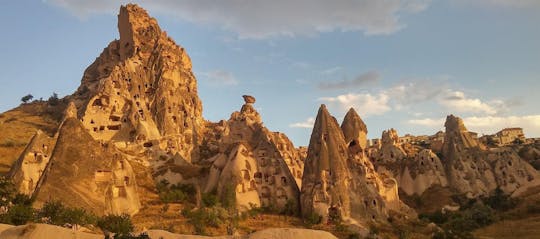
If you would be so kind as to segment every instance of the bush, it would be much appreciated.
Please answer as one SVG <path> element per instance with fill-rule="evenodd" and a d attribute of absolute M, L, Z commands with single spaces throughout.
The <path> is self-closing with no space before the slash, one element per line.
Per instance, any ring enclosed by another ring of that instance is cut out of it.
<path fill-rule="evenodd" d="M 16 194 L 16 189 L 12 181 L 4 177 L 0 177 L 0 206 L 7 206 L 12 201 Z"/>
<path fill-rule="evenodd" d="M 30 94 L 27 95 L 22 97 L 21 100 L 23 103 L 27 103 L 29 101 L 33 99 L 33 96 Z"/>
<path fill-rule="evenodd" d="M 52 106 L 55 106 L 59 104 L 60 102 L 59 98 L 57 93 L 53 92 L 53 93 L 48 99 L 48 104 Z"/>
<path fill-rule="evenodd" d="M 87 225 L 91 224 L 95 224 L 96 218 L 93 214 L 89 213 L 84 209 L 80 208 L 72 208 L 66 207 L 59 201 L 50 201 L 45 203 L 41 209 L 39 210 L 38 215 L 41 218 L 47 218 L 47 223 L 55 225 L 62 226 L 66 224 Z"/>
<path fill-rule="evenodd" d="M 311 227 L 313 225 L 320 224 L 322 221 L 322 216 L 314 212 L 313 212 L 304 218 L 304 221 L 308 227 Z"/>
<path fill-rule="evenodd" d="M 167 203 L 183 203 L 188 202 L 195 203 L 196 199 L 195 197 L 196 193 L 196 190 L 193 184 L 183 184 L 171 185 L 165 180 L 163 180 L 156 185 L 156 186 L 161 201 Z"/>
<path fill-rule="evenodd" d="M 486 198 L 482 198 L 482 201 L 487 205 L 493 209 L 502 211 L 506 211 L 511 209 L 515 207 L 517 204 L 517 199 L 514 199 L 504 193 L 500 188 L 496 188 L 492 195 Z"/>
<path fill-rule="evenodd" d="M 206 207 L 212 207 L 218 204 L 218 198 L 215 193 L 204 193 L 202 194 L 202 198 L 203 206 Z"/>
<path fill-rule="evenodd" d="M 188 217 L 188 222 L 193 225 L 195 229 L 195 233 L 199 235 L 206 235 L 206 228 L 211 227 L 218 228 L 226 222 L 230 222 L 231 221 L 235 222 L 236 218 L 230 215 L 225 208 L 215 206 L 210 208 L 202 208 L 191 211 L 185 209 L 182 213 L 187 219 Z"/>
<path fill-rule="evenodd" d="M 130 216 L 126 214 L 121 214 L 123 215 L 107 215 L 100 218 L 97 222 L 97 226 L 100 228 L 104 231 L 106 231 L 114 233 L 118 236 L 130 236 L 134 229 Z"/>
<path fill-rule="evenodd" d="M 9 208 L 7 213 L 2 215 L 1 219 L 2 223 L 17 225 L 21 225 L 25 224 L 34 220 L 34 212 L 33 208 L 29 205 L 20 204 L 18 205 L 13 205 L 13 206 Z"/>

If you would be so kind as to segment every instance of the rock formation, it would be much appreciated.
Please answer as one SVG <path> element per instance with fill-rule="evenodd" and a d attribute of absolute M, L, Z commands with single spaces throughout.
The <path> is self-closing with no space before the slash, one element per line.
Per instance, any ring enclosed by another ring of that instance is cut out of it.
<path fill-rule="evenodd" d="M 298 209 L 299 186 L 295 177 L 302 167 L 302 163 L 296 150 L 285 135 L 271 132 L 263 126 L 260 115 L 253 106 L 255 98 L 251 96 L 243 96 L 245 103 L 239 112 L 233 112 L 229 120 L 213 125 L 214 129 L 205 139 L 218 150 L 216 154 L 205 161 L 212 163 L 208 181 L 203 191 L 209 192 L 215 190 L 221 195 L 228 193 L 224 190 L 234 190 L 238 207 L 243 210 L 248 208 L 252 205 L 283 209 L 289 203 Z M 291 172 L 289 168 L 295 169 Z"/>
<path fill-rule="evenodd" d="M 519 188 L 534 185 L 533 181 L 539 177 L 538 172 L 526 162 L 513 150 L 509 148 L 499 148 L 487 150 L 477 139 L 472 137 L 459 117 L 448 115 L 445 124 L 446 130 L 440 154 L 442 158 L 428 149 L 416 146 L 416 150 L 407 153 L 398 142 L 397 132 L 393 130 L 383 132 L 381 147 L 372 153 L 371 158 L 376 164 L 377 171 L 388 173 L 397 179 L 400 189 L 408 195 L 416 194 L 420 195 L 429 188 L 435 186 L 450 187 L 456 194 L 464 194 L 470 197 L 475 197 L 488 194 L 498 187 L 510 195 Z"/>
<path fill-rule="evenodd" d="M 13 166 L 7 176 L 12 179 L 19 192 L 30 196 L 33 194 L 37 184 L 42 175 L 45 168 L 49 161 L 55 145 L 55 139 L 48 136 L 41 131 L 38 130 L 26 147 L 23 152 Z"/>
<path fill-rule="evenodd" d="M 334 117 L 330 115 L 325 106 L 321 104 L 313 129 L 304 166 L 301 197 L 302 213 L 306 217 L 314 213 L 327 218 L 340 217 L 351 222 L 360 222 L 372 219 L 382 221 L 386 220 L 389 210 L 408 213 L 408 208 L 399 201 L 397 184 L 394 178 L 378 174 L 356 141 L 367 131 L 363 125 L 360 118 L 354 110 L 350 110 L 343 125 L 348 132 L 343 132 Z M 344 135 L 348 135 L 347 142 Z M 360 132 L 351 132 L 359 129 Z"/>
<path fill-rule="evenodd" d="M 95 141 L 83 126 L 81 122 L 75 118 L 67 118 L 60 129 L 57 142 L 51 158 L 44 171 L 43 175 L 38 182 L 34 194 L 38 205 L 50 200 L 60 200 L 66 205 L 73 207 L 82 207 L 99 215 L 104 214 L 119 214 L 124 213 L 133 214 L 138 212 L 140 205 L 134 173 L 129 162 L 112 145 Z"/>
<path fill-rule="evenodd" d="M 180 47 L 160 29 L 155 19 L 150 17 L 144 9 L 132 4 L 121 7 L 118 17 L 119 40 L 114 40 L 86 70 L 79 88 L 72 97 L 80 110 L 79 117 L 94 139 L 101 140 L 144 144 L 148 147 L 155 144 L 178 153 L 188 161 L 198 158 L 196 148 L 199 142 L 203 125 L 201 100 L 198 98 L 196 81 L 191 69 L 191 61 L 184 49 Z"/>

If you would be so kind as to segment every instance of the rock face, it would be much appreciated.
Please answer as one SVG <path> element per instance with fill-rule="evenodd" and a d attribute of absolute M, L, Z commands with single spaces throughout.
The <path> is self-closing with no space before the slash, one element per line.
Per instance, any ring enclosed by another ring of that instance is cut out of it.
<path fill-rule="evenodd" d="M 150 17 L 141 7 L 131 4 L 121 7 L 118 17 L 119 40 L 113 41 L 85 71 L 80 87 L 73 96 L 76 104 L 80 110 L 79 114 L 84 126 L 95 140 L 118 141 L 150 145 L 154 139 L 162 148 L 166 147 L 174 153 L 178 152 L 187 162 L 197 158 L 197 145 L 200 141 L 201 131 L 203 125 L 201 100 L 198 98 L 196 81 L 191 69 L 191 61 L 184 49 L 180 47 L 160 29 L 155 19 Z"/>
<path fill-rule="evenodd" d="M 113 146 L 106 143 L 100 143 L 94 140 L 83 126 L 80 121 L 75 118 L 67 118 L 60 129 L 57 142 L 52 157 L 44 170 L 43 175 L 38 182 L 34 194 L 37 205 L 50 200 L 60 200 L 66 205 L 73 207 L 81 207 L 98 215 L 107 214 L 134 214 L 138 211 L 140 206 L 135 177 L 129 161 L 124 158 Z"/>
<path fill-rule="evenodd" d="M 377 171 L 388 173 L 397 179 L 400 189 L 408 195 L 416 194 L 420 195 L 429 188 L 433 186 L 449 187 L 458 194 L 464 194 L 470 197 L 475 197 L 488 194 L 498 187 L 506 193 L 510 194 L 521 188 L 535 185 L 535 181 L 539 176 L 538 172 L 526 162 L 511 148 L 499 148 L 487 150 L 479 141 L 471 136 L 461 118 L 449 114 L 445 123 L 446 130 L 440 154 L 442 158 L 428 149 L 420 148 L 406 153 L 398 142 L 397 132 L 390 130 L 383 133 L 381 148 L 374 152 L 371 156 L 372 160 L 376 163 Z"/>
<path fill-rule="evenodd" d="M 370 155 L 371 160 L 374 162 L 379 173 L 386 173 L 397 179 L 399 188 L 409 195 L 416 194 L 421 195 L 427 189 L 436 185 L 447 186 L 446 174 L 443 166 L 438 156 L 429 149 L 421 149 L 417 152 L 413 149 L 410 154 L 404 150 L 403 146 L 399 141 L 399 137 L 398 133 L 395 129 L 383 130 L 381 143 L 380 147 Z"/>
<path fill-rule="evenodd" d="M 540 178 L 538 172 L 530 165 L 519 157 L 515 151 L 503 148 L 486 151 L 478 141 L 470 136 L 461 119 L 452 115 L 448 116 L 445 124 L 446 130 L 445 141 L 443 145 L 443 150 L 444 162 L 450 186 L 461 192 L 473 197 L 487 194 L 498 187 L 509 194 L 521 187 L 526 187 L 534 180 Z"/>
<path fill-rule="evenodd" d="M 55 145 L 55 139 L 47 136 L 42 131 L 38 130 L 24 150 L 19 158 L 12 167 L 8 175 L 16 186 L 19 192 L 30 196 L 33 194 L 37 184 L 45 169 L 45 168 L 49 161 Z"/>
<path fill-rule="evenodd" d="M 217 189 L 219 195 L 227 195 L 232 190 L 235 195 L 238 208 L 242 210 L 249 209 L 251 203 L 258 206 L 273 207 L 281 210 L 288 204 L 292 206 L 298 210 L 299 186 L 295 176 L 302 167 L 299 154 L 285 135 L 271 132 L 263 125 L 259 114 L 252 105 L 255 100 L 254 96 L 244 97 L 245 103 L 239 112 L 233 112 L 229 120 L 214 125 L 205 140 L 216 148 L 215 155 L 207 160 L 212 163 L 208 179 L 204 191 L 209 192 Z M 296 171 L 288 171 L 290 167 Z"/>
<path fill-rule="evenodd" d="M 365 152 L 367 148 L 367 134 L 368 132 L 367 127 L 365 124 L 353 108 L 350 108 L 345 116 L 341 126 L 341 129 L 344 135 L 346 143 L 347 141 L 354 145 L 349 145 L 350 147 L 357 145 L 357 150 L 363 151 Z"/>
<path fill-rule="evenodd" d="M 325 105 L 320 106 L 313 130 L 304 166 L 301 197 L 302 213 L 306 217 L 314 213 L 329 218 L 339 217 L 354 222 L 370 220 L 386 220 L 389 210 L 400 212 L 407 211 L 407 207 L 399 201 L 397 184 L 394 178 L 378 174 L 369 160 L 356 142 L 362 133 L 368 131 L 363 127 L 348 127 L 362 125 L 360 118 L 354 110 L 349 111 L 348 116 L 343 124 L 348 131 L 356 129 L 362 132 L 347 132 L 348 141 L 344 138 L 344 133 L 335 120 L 326 109 Z"/>

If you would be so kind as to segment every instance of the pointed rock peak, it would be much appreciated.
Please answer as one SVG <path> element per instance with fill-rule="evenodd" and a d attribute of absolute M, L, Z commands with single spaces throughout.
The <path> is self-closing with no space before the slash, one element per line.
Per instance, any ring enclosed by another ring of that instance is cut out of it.
<path fill-rule="evenodd" d="M 367 133 L 367 127 L 366 125 L 354 109 L 354 108 L 351 107 L 345 116 L 341 126 L 344 131 L 344 134 L 346 129 L 351 129 L 357 131 L 361 131 L 365 133 Z"/>
<path fill-rule="evenodd" d="M 134 53 L 134 49 L 141 48 L 137 46 L 144 44 L 148 44 L 151 45 L 158 40 L 162 33 L 162 32 L 156 20 L 148 15 L 148 13 L 142 8 L 135 4 L 129 4 L 121 6 L 118 18 L 118 26 L 120 37 L 120 47 L 123 51 L 122 52 Z"/>
<path fill-rule="evenodd" d="M 445 124 L 446 132 L 459 131 L 459 132 L 463 131 L 467 131 L 467 130 L 462 119 L 458 117 L 451 114 L 447 116 Z"/>
<path fill-rule="evenodd" d="M 71 118 L 77 118 L 77 109 L 74 102 L 72 101 L 70 101 L 65 111 L 64 112 L 64 119 Z"/>
<path fill-rule="evenodd" d="M 381 143 L 384 145 L 396 145 L 399 141 L 399 137 L 397 132 L 395 129 L 391 128 L 391 129 L 383 131 L 381 139 Z"/>
<path fill-rule="evenodd" d="M 342 129 L 345 139 L 345 141 L 349 144 L 354 141 L 354 144 L 359 145 L 364 150 L 367 146 L 367 127 L 355 110 L 351 107 L 345 116 L 341 126 L 341 131 Z"/>

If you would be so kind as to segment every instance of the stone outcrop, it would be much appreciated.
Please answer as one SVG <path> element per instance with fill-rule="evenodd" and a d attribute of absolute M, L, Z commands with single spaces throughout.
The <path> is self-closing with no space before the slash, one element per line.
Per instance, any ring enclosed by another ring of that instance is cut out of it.
<path fill-rule="evenodd" d="M 49 137 L 40 130 L 38 130 L 26 147 L 18 159 L 14 164 L 8 174 L 8 178 L 11 178 L 19 192 L 27 195 L 32 196 L 36 188 L 36 186 L 43 173 L 49 161 L 56 142 L 55 138 Z"/>
<path fill-rule="evenodd" d="M 300 182 L 296 176 L 302 167 L 302 163 L 295 148 L 285 135 L 269 131 L 262 123 L 260 115 L 253 106 L 255 98 L 251 96 L 244 96 L 245 103 L 239 111 L 232 113 L 229 120 L 212 125 L 213 129 L 209 132 L 205 138 L 209 145 L 216 150 L 215 155 L 205 161 L 213 163 L 204 189 L 207 193 L 216 190 L 221 195 L 228 193 L 227 190 L 234 190 L 238 207 L 242 210 L 249 209 L 251 204 L 258 206 L 271 207 L 282 210 L 288 203 L 298 209 L 299 187 Z M 293 167 L 294 171 L 288 169 Z"/>
<path fill-rule="evenodd" d="M 191 69 L 191 61 L 184 49 L 180 47 L 160 29 L 155 19 L 150 17 L 144 9 L 132 4 L 121 7 L 118 17 L 119 40 L 114 40 L 86 70 L 79 88 L 72 97 L 80 110 L 78 116 L 95 140 L 117 141 L 150 145 L 158 144 L 162 148 L 167 148 L 175 153 L 177 152 L 188 161 L 198 158 L 196 148 L 200 141 L 201 131 L 204 123 L 202 117 L 202 105 L 197 93 L 196 81 Z"/>
<path fill-rule="evenodd" d="M 539 175 L 537 171 L 525 161 L 511 148 L 498 148 L 487 150 L 485 146 L 472 136 L 465 126 L 462 119 L 449 114 L 445 123 L 446 130 L 440 152 L 441 158 L 429 149 L 418 146 L 408 146 L 416 149 L 406 152 L 398 142 L 397 132 L 393 130 L 383 132 L 381 147 L 369 156 L 376 164 L 377 171 L 388 173 L 397 179 L 400 189 L 409 196 L 415 194 L 420 195 L 429 188 L 434 186 L 449 187 L 457 194 L 464 194 L 471 198 L 483 195 L 487 195 L 497 188 L 501 188 L 508 195 L 521 188 L 535 185 Z"/>
<path fill-rule="evenodd" d="M 367 127 L 365 124 L 353 108 L 350 108 L 345 116 L 341 126 L 341 129 L 344 135 L 345 141 L 349 143 L 349 147 L 353 147 L 357 149 L 356 150 L 364 152 L 364 154 L 367 149 L 367 134 L 368 132 Z"/>
<path fill-rule="evenodd" d="M 132 214 L 136 213 L 140 207 L 134 173 L 129 162 L 117 151 L 110 144 L 96 142 L 83 126 L 80 121 L 75 118 L 67 118 L 59 131 L 57 143 L 50 161 L 44 171 L 44 176 L 40 178 L 34 196 L 38 204 L 51 200 L 59 200 L 70 207 L 82 207 L 99 215 L 112 213 L 117 214 L 125 213 Z"/>
<path fill-rule="evenodd" d="M 378 174 L 369 160 L 355 142 L 358 138 L 357 136 L 351 137 L 346 141 L 344 133 L 333 116 L 329 114 L 324 104 L 320 106 L 313 129 L 304 166 L 304 172 L 302 182 L 301 203 L 303 216 L 310 216 L 313 212 L 326 218 L 340 217 L 350 222 L 359 222 L 369 220 L 377 220 L 382 221 L 386 220 L 389 211 L 403 212 L 408 211 L 406 206 L 399 201 L 397 184 L 394 178 Z M 352 109 L 347 120 L 343 125 L 362 125 L 360 118 Z M 347 132 L 347 135 L 359 135 L 366 131 L 364 127 L 343 127 L 349 130 L 356 129 L 363 132 Z"/>

